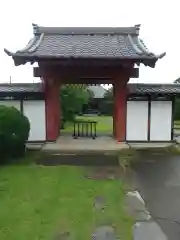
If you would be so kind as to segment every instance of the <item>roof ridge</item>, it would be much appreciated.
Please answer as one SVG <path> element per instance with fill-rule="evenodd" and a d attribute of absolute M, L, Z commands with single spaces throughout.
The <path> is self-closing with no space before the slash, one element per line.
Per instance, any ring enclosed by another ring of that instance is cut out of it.
<path fill-rule="evenodd" d="M 136 53 L 139 55 L 142 55 L 143 53 L 142 49 L 137 46 L 134 42 L 133 39 L 129 33 L 128 35 L 128 39 L 131 44 L 131 45 Z"/>
<path fill-rule="evenodd" d="M 134 26 L 128 27 L 46 27 L 40 26 L 36 24 L 32 24 L 33 26 L 33 31 L 34 35 L 46 34 L 53 35 L 88 35 L 95 34 L 100 35 L 117 34 L 123 34 L 128 35 L 126 34 L 135 35 L 139 35 L 140 25 L 140 24 Z"/>
<path fill-rule="evenodd" d="M 142 39 L 138 38 L 136 38 L 137 44 L 138 42 L 138 47 L 144 52 L 148 55 L 152 55 L 153 53 L 149 51 L 149 50 L 144 43 Z"/>

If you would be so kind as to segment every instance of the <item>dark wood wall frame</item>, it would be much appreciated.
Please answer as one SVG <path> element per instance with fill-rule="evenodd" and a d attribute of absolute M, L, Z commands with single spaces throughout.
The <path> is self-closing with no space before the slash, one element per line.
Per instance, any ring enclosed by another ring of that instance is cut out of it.
<path fill-rule="evenodd" d="M 152 102 L 153 101 L 172 101 L 172 95 L 164 94 L 154 94 L 156 93 L 149 95 Z"/>
<path fill-rule="evenodd" d="M 24 114 L 24 108 L 23 103 L 23 99 L 21 99 L 20 102 L 20 110 L 21 114 Z"/>
<path fill-rule="evenodd" d="M 44 93 L 42 92 L 26 92 L 28 93 L 24 92 L 0 92 L 0 101 L 15 100 L 44 100 L 45 98 Z"/>
<path fill-rule="evenodd" d="M 172 111 L 171 126 L 171 140 L 175 139 L 174 138 L 174 123 L 175 109 L 175 96 L 176 95 L 172 96 Z"/>
<path fill-rule="evenodd" d="M 150 137 L 151 125 L 151 97 L 149 94 L 148 99 L 148 121 L 147 126 L 148 124 L 147 129 L 148 127 L 147 132 L 147 141 L 150 141 Z"/>

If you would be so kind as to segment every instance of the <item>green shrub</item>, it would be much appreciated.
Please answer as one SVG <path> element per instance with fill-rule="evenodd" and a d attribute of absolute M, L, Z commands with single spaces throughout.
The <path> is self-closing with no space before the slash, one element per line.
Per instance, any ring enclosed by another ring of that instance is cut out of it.
<path fill-rule="evenodd" d="M 175 100 L 174 113 L 174 120 L 180 120 L 180 99 L 178 96 Z"/>
<path fill-rule="evenodd" d="M 75 120 L 75 116 L 81 113 L 84 104 L 88 104 L 89 99 L 92 97 L 93 93 L 85 86 L 80 85 L 76 84 L 74 84 L 69 85 L 63 85 L 61 88 L 60 94 L 61 110 L 62 115 L 64 123 L 66 122 L 70 122 Z"/>
<path fill-rule="evenodd" d="M 113 112 L 113 101 L 105 99 L 104 98 L 100 105 L 100 109 L 99 109 L 101 113 L 101 114 L 109 116 L 112 116 Z"/>
<path fill-rule="evenodd" d="M 0 163 L 2 163 L 8 159 L 17 158 L 23 156 L 25 152 L 25 143 L 28 139 L 30 128 L 30 126 L 28 118 L 22 115 L 16 108 L 12 107 L 8 107 L 1 105 L 0 106 Z"/>

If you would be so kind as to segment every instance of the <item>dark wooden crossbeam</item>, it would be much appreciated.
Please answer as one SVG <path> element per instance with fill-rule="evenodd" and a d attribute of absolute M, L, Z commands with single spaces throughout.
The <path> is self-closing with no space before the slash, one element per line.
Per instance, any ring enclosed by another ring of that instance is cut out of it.
<path fill-rule="evenodd" d="M 34 71 L 33 75 L 35 76 L 33 77 L 43 77 L 47 76 L 51 78 L 59 78 L 64 79 L 64 83 L 71 83 L 72 80 L 74 84 L 75 79 L 81 81 L 76 83 L 83 83 L 82 79 L 87 79 L 92 81 L 89 83 L 92 83 L 94 79 L 98 80 L 99 78 L 99 82 L 109 82 L 119 73 L 123 75 L 124 74 L 128 75 L 131 78 L 138 78 L 139 76 L 139 68 L 123 68 L 99 67 L 70 67 L 63 67 L 59 68 L 55 67 L 47 68 L 38 67 L 34 67 L 33 71 Z"/>

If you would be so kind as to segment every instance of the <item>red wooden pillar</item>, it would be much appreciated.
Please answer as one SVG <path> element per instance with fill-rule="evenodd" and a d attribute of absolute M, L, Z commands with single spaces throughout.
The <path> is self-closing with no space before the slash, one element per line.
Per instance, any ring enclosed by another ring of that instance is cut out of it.
<path fill-rule="evenodd" d="M 113 108 L 113 135 L 115 139 L 116 137 L 116 111 L 115 96 L 115 86 L 113 83 L 113 97 L 114 101 Z"/>
<path fill-rule="evenodd" d="M 60 87 L 60 83 L 58 80 L 50 78 L 46 78 L 44 79 L 45 93 L 45 99 L 46 119 L 46 140 L 49 141 L 56 141 L 57 137 L 58 138 L 60 131 L 60 93 L 59 95 Z"/>
<path fill-rule="evenodd" d="M 113 84 L 114 90 L 114 135 L 115 139 L 119 142 L 121 142 L 125 141 L 126 137 L 126 113 L 127 105 L 126 101 L 127 93 L 127 83 L 129 79 L 128 77 L 124 77 L 120 76 L 121 77 L 117 77 L 114 81 L 114 86 Z"/>

